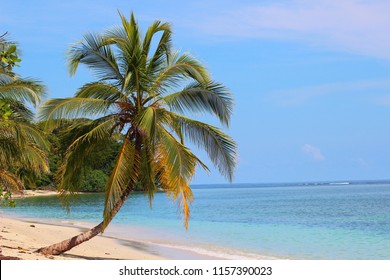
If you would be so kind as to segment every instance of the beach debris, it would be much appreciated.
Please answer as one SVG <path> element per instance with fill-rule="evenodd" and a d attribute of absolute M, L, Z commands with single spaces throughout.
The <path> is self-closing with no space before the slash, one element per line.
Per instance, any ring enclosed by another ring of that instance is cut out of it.
<path fill-rule="evenodd" d="M 30 227 L 35 227 L 35 225 L 30 225 Z"/>
<path fill-rule="evenodd" d="M 15 257 L 3 256 L 5 255 L 0 254 L 0 260 L 21 260 L 21 258 Z"/>
<path fill-rule="evenodd" d="M 21 260 L 21 258 L 16 257 L 4 256 L 2 253 L 1 247 L 0 249 L 0 260 Z M 4 245 L 3 247 L 5 247 Z"/>
<path fill-rule="evenodd" d="M 19 253 L 25 253 L 30 250 L 27 249 L 19 246 L 18 247 L 17 249 L 19 250 Z"/>

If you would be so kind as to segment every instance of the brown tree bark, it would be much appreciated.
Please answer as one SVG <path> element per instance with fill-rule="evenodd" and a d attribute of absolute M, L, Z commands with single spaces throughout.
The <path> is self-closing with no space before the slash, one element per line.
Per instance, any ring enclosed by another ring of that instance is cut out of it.
<path fill-rule="evenodd" d="M 36 252 L 41 253 L 45 255 L 59 255 L 71 249 L 80 244 L 89 240 L 99 234 L 103 232 L 104 228 L 103 227 L 103 221 L 96 226 L 89 230 L 73 237 L 51 245 L 49 246 L 38 249 Z M 131 191 L 131 187 L 128 187 L 117 202 L 115 203 L 114 208 L 108 223 L 112 222 L 111 221 L 120 209 L 124 203 L 128 196 Z"/>

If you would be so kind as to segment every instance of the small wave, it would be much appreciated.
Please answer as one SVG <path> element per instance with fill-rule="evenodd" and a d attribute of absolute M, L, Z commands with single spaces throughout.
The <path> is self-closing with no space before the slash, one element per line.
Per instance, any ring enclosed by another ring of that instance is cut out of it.
<path fill-rule="evenodd" d="M 221 259 L 234 260 L 250 260 L 259 259 L 257 260 L 266 259 L 276 259 L 276 258 L 268 256 L 256 254 L 255 253 L 243 252 L 234 250 L 217 248 L 209 249 L 198 247 L 191 247 L 180 245 L 155 244 L 154 245 L 161 246 L 188 251 L 196 253 L 201 255 L 213 257 Z"/>
<path fill-rule="evenodd" d="M 134 241 L 143 243 L 152 246 L 157 246 L 159 247 L 185 251 L 199 255 L 205 256 L 207 259 L 207 256 L 214 258 L 220 259 L 235 260 L 249 260 L 280 259 L 280 258 L 248 252 L 245 252 L 228 248 L 211 247 L 207 248 L 201 247 L 180 245 L 164 243 L 142 240 L 143 241 L 137 240 L 132 240 Z"/>

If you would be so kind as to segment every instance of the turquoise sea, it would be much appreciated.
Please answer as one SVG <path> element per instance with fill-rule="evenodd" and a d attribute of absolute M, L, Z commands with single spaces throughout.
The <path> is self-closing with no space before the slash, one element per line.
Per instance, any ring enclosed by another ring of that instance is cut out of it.
<path fill-rule="evenodd" d="M 382 182 L 345 182 L 327 183 L 204 185 L 193 186 L 195 200 L 192 205 L 191 217 L 188 232 L 184 228 L 177 204 L 168 199 L 164 193 L 156 193 L 151 209 L 146 196 L 141 193 L 132 194 L 112 223 L 105 234 L 127 240 L 127 244 L 171 258 L 179 258 L 170 252 L 178 249 L 211 257 L 237 259 L 277 258 L 300 259 L 390 259 L 390 183 Z M 18 200 L 16 208 L 1 208 L 2 215 L 16 215 L 25 219 L 78 226 L 89 226 L 100 222 L 103 205 L 103 194 L 81 194 L 76 204 L 72 206 L 69 215 L 60 205 L 56 197 L 32 197 Z"/>

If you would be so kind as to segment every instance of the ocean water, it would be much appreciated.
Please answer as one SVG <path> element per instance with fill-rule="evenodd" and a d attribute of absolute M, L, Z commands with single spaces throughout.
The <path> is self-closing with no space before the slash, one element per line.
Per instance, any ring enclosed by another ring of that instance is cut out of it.
<path fill-rule="evenodd" d="M 129 240 L 133 244 L 143 244 L 191 251 L 211 257 L 234 259 L 280 258 L 297 259 L 390 259 L 390 183 L 311 183 L 309 184 L 245 184 L 192 186 L 195 197 L 191 210 L 191 218 L 188 231 L 184 229 L 182 218 L 176 202 L 171 201 L 164 193 L 156 193 L 151 209 L 146 196 L 140 193 L 131 194 L 105 234 Z M 103 194 L 82 194 L 72 207 L 69 214 L 62 208 L 56 197 L 32 197 L 18 200 L 16 208 L 4 208 L 0 210 L 7 215 L 16 215 L 23 218 L 44 220 L 51 222 L 84 226 L 100 222 L 103 206 Z"/>

